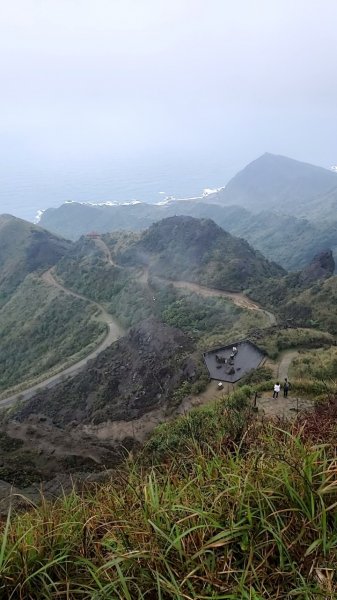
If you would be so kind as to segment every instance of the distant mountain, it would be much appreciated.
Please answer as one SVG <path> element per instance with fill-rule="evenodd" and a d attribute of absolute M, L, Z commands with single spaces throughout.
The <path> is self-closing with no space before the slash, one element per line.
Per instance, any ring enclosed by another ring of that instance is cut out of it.
<path fill-rule="evenodd" d="M 67 203 L 56 209 L 48 209 L 42 214 L 41 225 L 54 233 L 73 240 L 93 230 L 104 233 L 120 230 L 139 231 L 166 217 L 182 215 L 211 219 L 227 231 L 244 238 L 267 257 L 290 270 L 296 270 L 303 267 L 320 251 L 331 248 L 337 256 L 337 173 L 281 156 L 266 154 L 250 164 L 233 178 L 226 187 L 218 191 L 199 198 L 180 200 L 171 199 L 159 205 L 140 203 L 125 205 L 98 205 Z"/>
<path fill-rule="evenodd" d="M 240 205 L 254 212 L 277 209 L 283 213 L 303 217 L 309 217 L 311 210 L 315 210 L 320 198 L 333 191 L 337 193 L 337 174 L 329 170 L 282 156 L 267 153 L 248 165 L 230 180 L 226 187 L 214 194 L 208 196 L 209 201 L 232 205 Z"/>
<path fill-rule="evenodd" d="M 41 226 L 46 228 L 54 233 L 75 241 L 82 235 L 94 231 L 101 233 L 106 233 L 119 230 L 138 231 L 146 229 L 155 222 L 170 216 L 186 215 L 198 218 L 210 218 L 228 230 L 242 220 L 249 219 L 250 213 L 241 207 L 232 206 L 224 208 L 216 204 L 210 204 L 194 200 L 172 200 L 159 205 L 142 203 L 123 205 L 100 205 L 82 204 L 73 202 L 64 204 L 58 208 L 50 208 L 43 213 L 40 222 Z"/>
<path fill-rule="evenodd" d="M 177 200 L 161 205 L 151 205 L 144 203 L 133 205 L 109 206 L 95 206 L 73 203 L 64 204 L 60 208 L 46 210 L 40 223 L 55 233 L 76 240 L 82 235 L 94 230 L 101 234 L 116 231 L 139 231 L 145 229 L 158 220 L 171 216 L 185 215 L 200 218 L 209 218 L 230 233 L 245 239 L 258 250 L 287 269 L 295 270 L 305 266 L 315 254 L 326 248 L 337 248 L 337 218 L 335 223 L 330 219 L 324 223 L 317 219 L 313 221 L 284 214 L 279 211 L 264 211 L 254 214 L 240 206 L 224 206 L 189 200 Z"/>
<path fill-rule="evenodd" d="M 10 215 L 0 215 L 0 306 L 25 278 L 30 273 L 40 270 L 44 270 L 53 265 L 69 250 L 71 243 L 37 226 Z"/>
<path fill-rule="evenodd" d="M 192 217 L 181 216 L 170 217 L 152 225 L 139 239 L 117 254 L 117 262 L 129 266 L 149 266 L 150 274 L 173 279 L 179 279 L 197 283 L 216 288 L 236 291 L 241 290 L 266 278 L 285 274 L 284 270 L 275 263 L 271 263 L 245 241 L 233 236 L 208 219 L 196 219 Z"/>
<path fill-rule="evenodd" d="M 316 254 L 330 247 L 337 257 L 337 222 L 329 221 L 324 223 L 317 220 L 311 221 L 307 219 L 294 217 L 290 215 L 282 214 L 278 211 L 262 211 L 261 213 L 255 214 L 248 213 L 249 217 L 236 223 L 229 229 L 230 233 L 244 238 L 255 248 L 259 250 L 268 258 L 275 261 L 288 270 L 297 270 L 306 266 Z"/>
<path fill-rule="evenodd" d="M 337 187 L 336 187 L 321 196 L 314 201 L 308 209 L 308 217 L 312 222 L 319 223 L 321 227 L 328 227 L 332 223 L 337 224 Z M 337 175 L 337 172 L 334 173 Z"/>

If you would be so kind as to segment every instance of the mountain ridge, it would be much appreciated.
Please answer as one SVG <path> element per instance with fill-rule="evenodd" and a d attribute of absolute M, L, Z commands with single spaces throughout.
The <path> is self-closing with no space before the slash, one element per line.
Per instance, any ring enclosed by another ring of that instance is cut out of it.
<path fill-rule="evenodd" d="M 240 205 L 254 212 L 281 206 L 283 211 L 291 210 L 291 213 L 297 216 L 303 216 L 303 211 L 318 198 L 337 189 L 337 174 L 329 170 L 280 155 L 265 153 L 250 163 L 232 178 L 222 190 L 214 194 L 208 199 L 225 204 Z"/>
<path fill-rule="evenodd" d="M 56 264 L 61 257 L 64 256 L 71 246 L 70 242 L 38 226 L 8 214 L 0 216 L 0 307 L 1 305 L 1 298 L 4 302 L 16 288 L 25 278 L 28 274 L 42 269 L 43 270 Z"/>
<path fill-rule="evenodd" d="M 232 235 L 217 225 L 210 219 L 198 219 L 188 216 L 178 217 L 168 217 L 154 224 L 142 234 L 138 240 L 132 243 L 129 248 L 117 254 L 117 262 L 124 265 L 145 266 L 149 268 L 150 274 L 162 276 L 172 279 L 181 279 L 220 289 L 226 289 L 230 291 L 239 291 L 249 286 L 253 278 L 257 281 L 266 277 L 280 275 L 286 272 L 278 265 L 267 260 L 263 255 L 256 251 L 244 240 Z"/>
<path fill-rule="evenodd" d="M 48 209 L 42 215 L 41 224 L 52 231 L 74 240 L 83 234 L 96 230 L 100 233 L 119 230 L 144 230 L 154 222 L 169 216 L 186 215 L 198 218 L 210 218 L 232 234 L 244 238 L 258 250 L 287 269 L 295 271 L 303 267 L 319 252 L 327 247 L 332 248 L 337 257 L 337 173 L 283 156 L 266 153 L 242 169 L 224 188 L 212 193 L 192 199 L 171 199 L 164 203 L 154 204 L 139 203 L 131 205 L 97 206 L 75 203 L 65 204 L 56 209 Z"/>

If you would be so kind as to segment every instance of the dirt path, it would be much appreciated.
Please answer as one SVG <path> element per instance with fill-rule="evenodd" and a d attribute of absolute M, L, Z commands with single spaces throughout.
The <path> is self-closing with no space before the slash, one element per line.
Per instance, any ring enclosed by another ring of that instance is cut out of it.
<path fill-rule="evenodd" d="M 288 378 L 288 373 L 290 366 L 294 359 L 298 354 L 298 351 L 294 350 L 288 350 L 290 351 L 285 351 L 282 355 L 280 360 L 278 364 L 277 376 L 280 381 L 283 382 L 285 378 Z"/>
<path fill-rule="evenodd" d="M 230 292 L 228 291 L 210 288 L 194 283 L 185 281 L 167 280 L 161 278 L 157 278 L 170 284 L 179 289 L 187 289 L 200 295 L 206 297 L 222 297 L 230 300 L 237 306 L 241 308 L 260 312 L 266 316 L 269 322 L 268 324 L 272 325 L 276 324 L 276 319 L 274 314 L 264 309 L 244 294 L 239 292 Z"/>
<path fill-rule="evenodd" d="M 111 266 L 119 268 L 121 268 L 113 261 L 110 250 L 106 243 L 100 237 L 94 239 L 95 244 L 98 246 L 105 256 L 107 261 Z"/>
<path fill-rule="evenodd" d="M 292 396 L 290 391 L 288 398 L 283 398 L 283 391 L 281 390 L 278 398 L 274 399 L 271 393 L 264 393 L 261 398 L 257 398 L 257 406 L 259 410 L 259 414 L 262 415 L 274 417 L 291 418 L 295 418 L 298 413 L 313 408 L 313 401 L 307 398 L 301 398 L 297 396 Z"/>
<path fill-rule="evenodd" d="M 38 392 L 44 388 L 49 388 L 55 386 L 65 378 L 73 376 L 83 369 L 89 361 L 97 357 L 99 353 L 103 351 L 115 341 L 124 335 L 124 331 L 102 305 L 92 301 L 83 295 L 73 291 L 67 288 L 57 281 L 53 273 L 53 269 L 50 269 L 42 275 L 42 280 L 48 285 L 50 285 L 64 293 L 91 303 L 96 306 L 100 314 L 100 318 L 108 327 L 108 333 L 104 340 L 100 343 L 98 347 L 87 356 L 69 367 L 65 368 L 58 373 L 45 379 L 39 383 L 32 386 L 27 389 L 0 400 L 0 406 L 9 406 L 18 400 L 23 401 L 30 399 Z M 210 288 L 194 283 L 183 281 L 167 280 L 159 278 L 167 283 L 171 283 L 174 287 L 182 289 L 187 289 L 205 297 L 210 297 L 215 296 L 230 299 L 233 303 L 241 308 L 258 311 L 265 315 L 271 325 L 276 323 L 275 315 L 263 309 L 242 293 L 227 292 L 227 291 Z M 214 391 L 213 386 L 210 384 L 203 395 L 189 398 L 190 405 L 205 403 L 213 397 Z M 110 250 L 106 244 L 100 237 L 95 240 L 96 245 L 100 248 L 106 258 L 107 262 L 112 266 L 120 268 L 112 259 Z M 146 285 L 149 276 L 148 269 L 143 269 L 140 275 L 139 280 Z M 184 410 L 188 408 L 186 404 Z"/>
<path fill-rule="evenodd" d="M 260 312 L 266 316 L 270 325 L 276 324 L 276 318 L 274 314 L 264 309 L 244 294 L 239 292 L 231 292 L 214 288 L 209 288 L 195 283 L 184 281 L 174 280 L 170 280 L 156 276 L 157 279 L 166 283 L 171 284 L 178 289 L 187 289 L 204 297 L 221 297 L 229 299 L 237 306 L 241 308 Z M 101 238 L 97 238 L 95 241 L 102 251 L 110 265 L 120 268 L 112 259 L 110 250 L 106 244 Z M 148 284 L 149 276 L 149 269 L 144 267 L 137 278 L 139 282 L 145 285 Z"/>
<path fill-rule="evenodd" d="M 298 397 L 297 395 L 293 395 L 292 391 L 290 390 L 287 398 L 284 398 L 282 388 L 277 399 L 272 397 L 272 389 L 267 392 L 263 392 L 261 397 L 257 399 L 257 404 L 260 414 L 268 416 L 290 418 L 294 418 L 298 413 L 313 407 L 313 402 L 311 399 Z M 298 350 L 288 350 L 283 352 L 278 362 L 270 365 L 274 371 L 275 380 L 278 380 L 282 386 L 284 379 L 289 377 L 289 369 L 293 361 L 298 354 Z"/>
<path fill-rule="evenodd" d="M 187 289 L 204 297 L 222 297 L 231 300 L 237 306 L 241 308 L 259 312 L 265 316 L 268 322 L 268 326 L 276 324 L 276 318 L 274 314 L 262 308 L 248 297 L 242 293 L 225 291 L 200 285 L 195 283 L 183 281 L 169 280 L 157 277 L 160 281 L 171 284 L 178 289 Z M 219 390 L 217 381 L 211 380 L 206 389 L 203 393 L 185 398 L 178 411 L 182 413 L 186 412 L 195 406 L 203 405 L 222 396 L 224 393 L 228 393 L 234 389 L 234 385 L 223 382 L 223 389 Z M 140 278 L 145 285 L 148 281 L 149 274 L 148 269 L 144 269 Z M 290 359 L 288 365 L 289 366 L 292 359 Z M 287 352 L 284 356 L 286 359 Z"/>
<path fill-rule="evenodd" d="M 95 358 L 115 341 L 124 335 L 124 331 L 120 326 L 104 308 L 102 305 L 92 301 L 84 296 L 66 288 L 55 279 L 51 268 L 42 275 L 42 279 L 47 285 L 51 285 L 68 295 L 81 299 L 92 304 L 98 308 L 100 320 L 106 323 L 108 330 L 106 337 L 89 355 L 70 366 L 62 370 L 58 373 L 43 380 L 39 383 L 32 386 L 25 390 L 19 392 L 0 400 L 0 407 L 8 406 L 19 400 L 25 401 L 31 398 L 38 392 L 45 388 L 50 388 L 56 385 L 68 377 L 73 376 L 79 372 L 87 365 L 89 361 Z"/>

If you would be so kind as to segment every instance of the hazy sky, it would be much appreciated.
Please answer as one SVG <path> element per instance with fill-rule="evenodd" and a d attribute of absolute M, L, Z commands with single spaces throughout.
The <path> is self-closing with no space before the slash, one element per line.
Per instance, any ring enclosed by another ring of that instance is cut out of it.
<path fill-rule="evenodd" d="M 0 0 L 0 133 L 1 137 L 0 160 L 15 174 L 14 164 L 21 161 L 26 167 L 41 168 L 48 163 L 81 162 L 85 164 L 114 155 L 127 159 L 138 155 L 183 157 L 223 155 L 227 162 L 239 167 L 267 150 L 325 166 L 337 163 L 337 0 L 4 0 Z"/>

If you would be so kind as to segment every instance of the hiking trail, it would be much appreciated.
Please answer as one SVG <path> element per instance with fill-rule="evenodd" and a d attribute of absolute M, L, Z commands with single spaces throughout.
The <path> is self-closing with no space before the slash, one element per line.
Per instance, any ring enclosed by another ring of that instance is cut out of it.
<path fill-rule="evenodd" d="M 29 387 L 0 400 L 0 407 L 9 406 L 19 400 L 24 401 L 28 400 L 44 388 L 51 388 L 70 376 L 74 376 L 86 366 L 90 360 L 94 359 L 104 350 L 117 340 L 124 335 L 125 331 L 109 313 L 104 308 L 101 304 L 93 301 L 81 294 L 74 292 L 66 287 L 56 280 L 52 268 L 42 274 L 41 278 L 46 284 L 57 288 L 59 291 L 71 296 L 78 298 L 90 303 L 95 306 L 99 312 L 99 319 L 107 325 L 107 334 L 97 347 L 85 357 L 73 364 Z M 68 357 L 68 362 L 72 358 Z"/>

